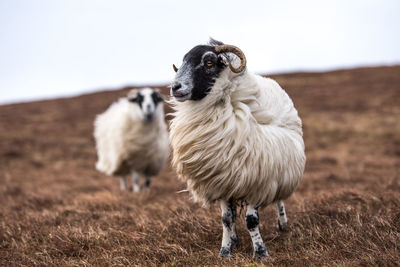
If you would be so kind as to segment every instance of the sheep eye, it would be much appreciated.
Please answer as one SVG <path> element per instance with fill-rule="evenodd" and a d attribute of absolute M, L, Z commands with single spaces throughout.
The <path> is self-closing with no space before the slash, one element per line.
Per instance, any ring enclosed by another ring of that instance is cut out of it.
<path fill-rule="evenodd" d="M 206 66 L 208 67 L 212 67 L 213 66 L 213 62 L 209 60 L 207 61 L 206 62 Z"/>

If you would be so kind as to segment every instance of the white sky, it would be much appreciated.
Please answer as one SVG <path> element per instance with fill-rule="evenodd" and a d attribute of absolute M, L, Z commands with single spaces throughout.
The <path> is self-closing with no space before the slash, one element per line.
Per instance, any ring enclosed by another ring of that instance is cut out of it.
<path fill-rule="evenodd" d="M 327 70 L 345 67 L 396 64 L 400 64 L 400 0 L 341 0 L 323 1 L 319 0 L 241 1 L 232 0 L 228 1 L 188 1 L 80 0 L 0 0 L 0 103 L 6 103 L 78 94 L 84 92 L 115 88 L 126 85 L 168 83 L 173 77 L 172 63 L 180 65 L 184 54 L 195 45 L 206 43 L 210 36 L 226 43 L 233 44 L 241 48 L 247 56 L 249 70 L 262 73 Z"/>

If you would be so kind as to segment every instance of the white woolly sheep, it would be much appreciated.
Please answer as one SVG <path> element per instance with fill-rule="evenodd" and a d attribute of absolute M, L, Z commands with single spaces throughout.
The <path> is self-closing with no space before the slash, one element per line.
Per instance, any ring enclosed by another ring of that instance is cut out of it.
<path fill-rule="evenodd" d="M 160 172 L 169 156 L 169 151 L 168 134 L 165 123 L 163 107 L 163 99 L 158 92 L 149 88 L 144 88 L 140 90 L 134 89 L 128 93 L 128 97 L 120 99 L 114 103 L 103 113 L 97 116 L 94 123 L 94 134 L 98 158 L 96 165 L 96 169 L 108 175 L 120 176 L 121 190 L 127 190 L 127 177 L 130 173 L 133 184 L 133 191 L 137 193 L 140 189 L 139 182 L 139 173 L 145 176 L 144 188 L 149 188 L 151 177 L 156 175 Z"/>
<path fill-rule="evenodd" d="M 241 202 L 247 205 L 245 220 L 252 240 L 255 258 L 264 258 L 269 255 L 259 232 L 258 209 L 274 203 L 278 206 L 278 226 L 281 231 L 289 230 L 283 201 L 293 193 L 300 181 L 305 167 L 304 143 L 302 136 L 302 124 L 293 103 L 285 91 L 273 80 L 247 72 L 245 56 L 240 49 L 211 39 L 210 44 L 196 46 L 184 56 L 182 65 L 179 69 L 173 66 L 177 74 L 171 85 L 171 93 L 174 112 L 170 127 L 170 141 L 173 151 L 172 164 L 175 168 L 180 179 L 186 181 L 188 189 L 195 200 L 207 205 L 216 201 L 220 202 L 222 213 L 223 233 L 221 249 L 219 255 L 223 257 L 231 257 L 233 248 L 238 244 L 235 221 L 237 204 Z"/>

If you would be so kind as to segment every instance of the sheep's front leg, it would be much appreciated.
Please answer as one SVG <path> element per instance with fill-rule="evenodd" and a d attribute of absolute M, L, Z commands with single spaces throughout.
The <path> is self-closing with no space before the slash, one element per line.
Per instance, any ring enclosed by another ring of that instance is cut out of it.
<path fill-rule="evenodd" d="M 258 225 L 259 225 L 259 218 L 257 209 L 253 207 L 254 206 L 248 204 L 247 207 L 245 221 L 246 219 L 246 225 L 250 234 L 252 241 L 254 250 L 254 254 L 253 255 L 255 259 L 264 258 L 268 257 L 268 253 L 261 236 Z"/>
<path fill-rule="evenodd" d="M 127 183 L 126 178 L 127 177 L 124 176 L 120 177 L 120 189 L 123 190 L 127 190 Z"/>
<path fill-rule="evenodd" d="M 278 201 L 277 205 L 278 223 L 278 229 L 283 232 L 288 232 L 289 230 L 289 226 L 284 205 L 284 203 L 281 199 L 281 201 Z"/>
<path fill-rule="evenodd" d="M 146 176 L 144 186 L 145 189 L 148 189 L 150 187 L 151 181 L 151 176 Z"/>
<path fill-rule="evenodd" d="M 220 257 L 231 258 L 233 250 L 238 244 L 238 239 L 236 229 L 236 225 L 235 221 L 236 217 L 236 203 L 232 200 L 228 201 L 222 200 L 220 202 L 222 219 L 223 229 L 222 243 L 221 248 L 219 254 Z"/>
<path fill-rule="evenodd" d="M 139 192 L 140 190 L 139 180 L 139 176 L 137 172 L 136 171 L 132 171 L 131 177 L 133 185 L 133 192 Z"/>

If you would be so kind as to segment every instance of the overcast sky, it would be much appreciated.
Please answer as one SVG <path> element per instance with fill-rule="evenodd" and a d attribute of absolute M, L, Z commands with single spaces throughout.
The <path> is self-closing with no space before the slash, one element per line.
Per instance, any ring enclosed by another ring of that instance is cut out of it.
<path fill-rule="evenodd" d="M 67 96 L 104 89 L 112 89 L 127 85 L 168 83 L 173 77 L 172 63 L 179 66 L 185 53 L 195 45 L 207 43 L 209 36 L 242 48 L 248 59 L 248 70 L 260 73 L 269 73 L 299 71 L 319 71 L 360 66 L 400 64 L 400 0 L 354 0 L 252 1 L 185 1 L 81 0 L 0 0 L 0 103 L 7 103 L 62 96 Z"/>

